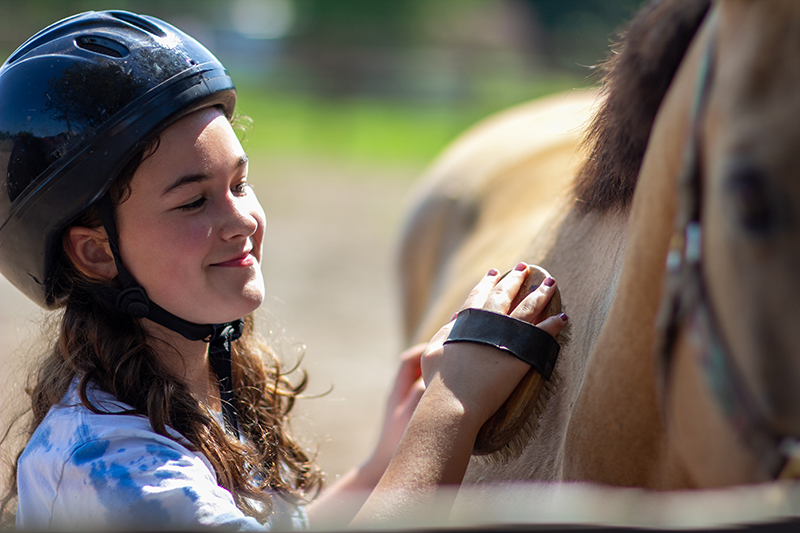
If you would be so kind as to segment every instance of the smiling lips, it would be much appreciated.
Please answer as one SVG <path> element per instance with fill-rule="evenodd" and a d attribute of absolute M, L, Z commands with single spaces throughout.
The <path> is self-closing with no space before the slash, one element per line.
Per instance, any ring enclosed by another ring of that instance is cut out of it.
<path fill-rule="evenodd" d="M 213 264 L 210 266 L 227 267 L 247 267 L 252 266 L 256 264 L 256 259 L 250 252 L 246 252 L 240 256 L 230 260 L 224 262 Z"/>

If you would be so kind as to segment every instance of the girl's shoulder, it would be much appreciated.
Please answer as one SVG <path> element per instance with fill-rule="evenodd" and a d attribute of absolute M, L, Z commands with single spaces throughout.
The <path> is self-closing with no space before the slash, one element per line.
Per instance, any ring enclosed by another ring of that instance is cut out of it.
<path fill-rule="evenodd" d="M 132 413 L 131 407 L 117 400 L 111 395 L 93 386 L 87 387 L 87 396 L 94 409 L 90 409 L 81 402 L 75 381 L 62 400 L 53 406 L 33 434 L 20 459 L 23 463 L 29 458 L 35 458 L 37 463 L 82 463 L 99 457 L 112 451 L 112 444 L 127 441 L 138 447 L 163 447 L 175 449 L 177 453 L 191 455 L 203 459 L 202 455 L 191 452 L 181 443 L 186 441 L 176 432 L 171 432 L 169 437 L 157 434 L 146 417 Z"/>
<path fill-rule="evenodd" d="M 180 527 L 198 523 L 198 515 L 208 511 L 207 501 L 217 510 L 217 517 L 240 518 L 229 494 L 218 486 L 214 470 L 203 455 L 192 451 L 177 441 L 154 432 L 146 417 L 129 414 L 130 408 L 102 391 L 91 390 L 90 402 L 103 412 L 94 412 L 82 404 L 73 386 L 58 405 L 54 406 L 33 434 L 18 462 L 18 508 L 17 525 L 29 530 L 53 527 L 101 527 L 114 524 L 164 526 L 170 524 Z"/>

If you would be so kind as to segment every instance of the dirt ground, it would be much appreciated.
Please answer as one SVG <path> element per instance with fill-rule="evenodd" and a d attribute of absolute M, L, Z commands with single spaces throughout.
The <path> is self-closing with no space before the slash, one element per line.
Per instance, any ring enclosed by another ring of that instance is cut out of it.
<path fill-rule="evenodd" d="M 262 331 L 284 354 L 287 362 L 295 361 L 298 353 L 304 352 L 302 364 L 311 377 L 307 395 L 317 397 L 297 402 L 294 429 L 311 448 L 318 451 L 318 459 L 330 480 L 366 458 L 378 435 L 385 399 L 401 348 L 394 262 L 396 240 L 410 187 L 419 168 L 354 167 L 317 162 L 255 160 L 251 164 L 251 177 L 267 215 L 263 268 L 268 293 L 258 316 Z M 3 428 L 25 400 L 23 386 L 26 366 L 34 357 L 31 346 L 47 316 L 0 276 L 0 414 Z M 15 446 L 6 445 L 2 453 L 7 456 Z"/>

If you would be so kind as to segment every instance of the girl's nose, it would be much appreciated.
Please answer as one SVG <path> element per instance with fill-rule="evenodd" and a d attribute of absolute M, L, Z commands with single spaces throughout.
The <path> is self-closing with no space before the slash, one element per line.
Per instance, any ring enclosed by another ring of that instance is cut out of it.
<path fill-rule="evenodd" d="M 263 211 L 251 190 L 246 197 L 241 197 L 229 196 L 227 200 L 226 219 L 222 232 L 225 239 L 233 239 L 243 237 L 250 237 L 258 231 L 260 225 L 263 225 Z"/>

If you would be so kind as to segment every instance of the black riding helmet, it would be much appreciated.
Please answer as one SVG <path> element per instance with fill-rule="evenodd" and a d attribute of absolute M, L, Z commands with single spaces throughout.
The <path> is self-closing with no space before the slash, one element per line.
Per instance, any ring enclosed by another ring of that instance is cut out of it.
<path fill-rule="evenodd" d="M 0 214 L 0 272 L 38 305 L 52 308 L 63 295 L 53 293 L 52 265 L 63 228 L 106 192 L 127 161 L 158 131 L 196 109 L 219 104 L 229 118 L 233 113 L 236 97 L 235 86 L 221 63 L 200 42 L 157 18 L 120 11 L 82 13 L 53 24 L 26 41 L 0 68 L 0 172 Z"/>
<path fill-rule="evenodd" d="M 116 233 L 108 190 L 127 162 L 159 132 L 182 117 L 198 109 L 218 105 L 230 119 L 237 99 L 234 84 L 221 63 L 195 39 L 157 18 L 120 11 L 82 13 L 49 26 L 29 39 L 0 66 L 0 273 L 37 304 L 47 308 L 57 307 L 64 294 L 58 294 L 54 278 L 54 262 L 64 228 L 92 204 L 98 205 L 114 253 L 123 290 L 98 287 L 97 295 L 135 318 L 147 317 L 187 337 L 211 341 L 211 351 L 223 391 L 223 406 L 232 403 L 228 388 L 222 386 L 230 377 L 230 342 L 241 333 L 241 320 L 226 324 L 193 324 L 172 315 L 151 302 L 123 266 L 116 247 Z"/>

